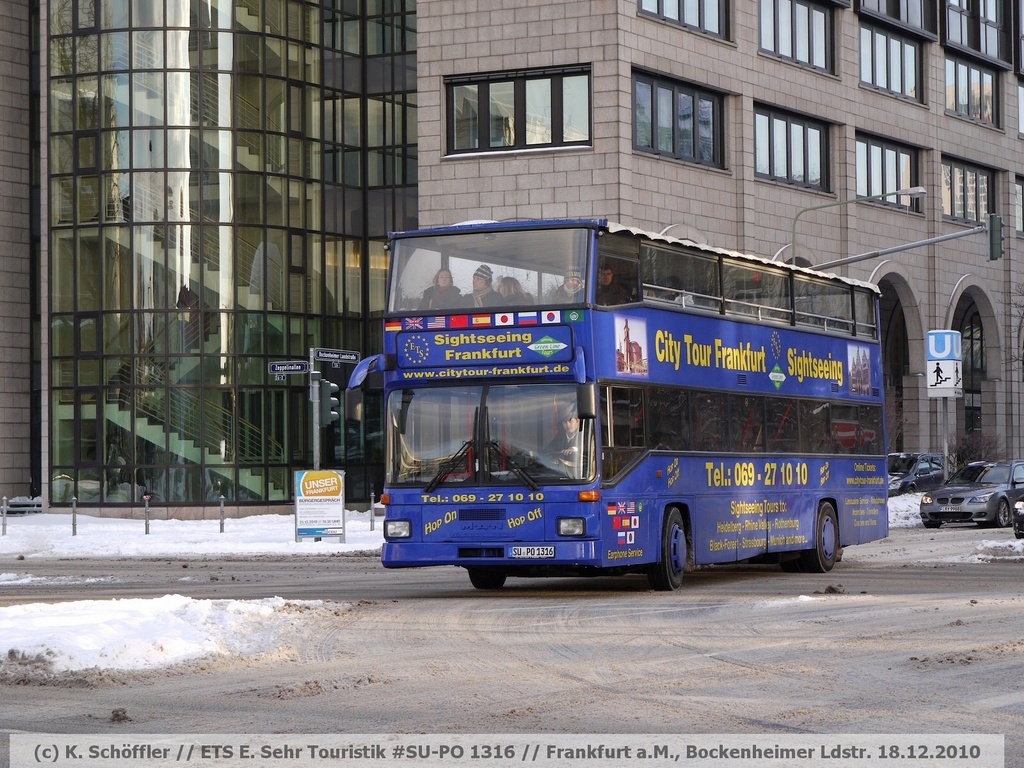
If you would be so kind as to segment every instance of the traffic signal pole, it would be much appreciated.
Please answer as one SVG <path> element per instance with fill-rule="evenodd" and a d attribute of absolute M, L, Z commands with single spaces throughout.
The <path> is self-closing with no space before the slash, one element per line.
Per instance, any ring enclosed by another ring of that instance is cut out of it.
<path fill-rule="evenodd" d="M 990 226 L 1002 226 L 1002 220 L 997 216 L 980 225 L 964 231 L 929 238 L 860 254 L 850 257 L 813 265 L 812 268 L 818 270 L 850 264 L 899 252 L 927 245 L 934 244 L 990 231 Z M 989 259 L 999 258 L 990 254 Z M 992 239 L 989 246 L 991 250 Z"/>
<path fill-rule="evenodd" d="M 313 350 L 309 349 L 309 400 L 313 405 L 313 469 L 319 469 L 319 452 L 321 452 L 321 433 L 319 433 L 319 399 L 319 389 L 321 389 L 321 374 L 317 371 L 313 371 Z"/>

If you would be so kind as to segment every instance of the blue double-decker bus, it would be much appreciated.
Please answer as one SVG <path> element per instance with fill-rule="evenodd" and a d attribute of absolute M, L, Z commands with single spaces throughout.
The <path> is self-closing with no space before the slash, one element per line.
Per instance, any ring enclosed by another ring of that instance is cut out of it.
<path fill-rule="evenodd" d="M 869 284 L 598 220 L 474 222 L 392 235 L 383 353 L 363 359 L 348 384 L 354 394 L 372 373 L 383 379 L 385 416 L 384 567 L 463 566 L 477 589 L 500 589 L 510 576 L 645 574 L 654 590 L 676 590 L 695 565 L 745 562 L 777 564 L 787 571 L 828 572 L 847 546 L 884 538 L 888 529 L 881 359 L 876 288 Z"/>

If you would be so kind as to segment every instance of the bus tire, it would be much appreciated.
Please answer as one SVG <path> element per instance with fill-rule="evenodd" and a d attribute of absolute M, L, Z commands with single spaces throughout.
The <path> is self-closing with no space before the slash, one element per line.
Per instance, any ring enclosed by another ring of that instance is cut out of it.
<path fill-rule="evenodd" d="M 664 520 L 661 539 L 661 552 L 659 560 L 648 567 L 647 575 L 651 588 L 657 591 L 673 591 L 681 587 L 687 556 L 686 536 L 682 516 L 678 509 L 672 508 L 667 511 Z"/>
<path fill-rule="evenodd" d="M 507 578 L 506 573 L 498 569 L 482 568 L 467 568 L 467 570 L 471 583 L 476 589 L 485 590 L 495 590 L 503 587 Z"/>
<path fill-rule="evenodd" d="M 799 561 L 801 565 L 801 571 L 807 573 L 826 573 L 832 570 L 837 560 L 840 545 L 838 524 L 835 509 L 831 503 L 826 501 L 821 503 L 819 507 L 815 524 L 815 538 L 814 547 L 800 553 Z"/>

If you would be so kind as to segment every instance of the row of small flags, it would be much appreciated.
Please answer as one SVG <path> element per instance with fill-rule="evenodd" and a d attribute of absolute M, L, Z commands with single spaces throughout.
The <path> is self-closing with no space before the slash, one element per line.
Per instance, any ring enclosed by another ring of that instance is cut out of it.
<path fill-rule="evenodd" d="M 385 321 L 385 331 L 452 329 L 510 326 L 525 326 L 543 324 L 557 324 L 563 322 L 562 312 L 557 310 L 547 310 L 543 311 L 520 312 L 424 317 L 409 317 Z M 573 321 L 577 318 L 565 318 Z"/>
<path fill-rule="evenodd" d="M 607 507 L 607 514 L 613 516 L 612 526 L 616 533 L 616 544 L 621 545 L 630 545 L 635 544 L 636 531 L 640 528 L 640 518 L 635 500 L 625 502 L 608 502 Z"/>

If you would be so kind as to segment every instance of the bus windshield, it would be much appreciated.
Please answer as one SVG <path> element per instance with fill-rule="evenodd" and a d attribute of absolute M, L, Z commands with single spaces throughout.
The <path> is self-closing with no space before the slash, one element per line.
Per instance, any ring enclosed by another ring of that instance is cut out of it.
<path fill-rule="evenodd" d="M 428 492 L 439 486 L 512 484 L 534 486 L 539 483 L 578 482 L 593 479 L 596 469 L 596 450 L 592 418 L 579 418 L 575 400 L 576 386 L 571 384 L 534 385 L 454 386 L 400 389 L 391 393 L 387 402 L 387 437 L 390 447 L 387 483 L 398 485 L 425 485 Z"/>
<path fill-rule="evenodd" d="M 397 238 L 393 243 L 390 291 L 387 309 L 391 312 L 439 312 L 458 309 L 517 307 L 543 303 L 547 306 L 585 303 L 586 259 L 591 231 L 584 228 L 541 228 L 503 231 L 464 231 Z"/>

